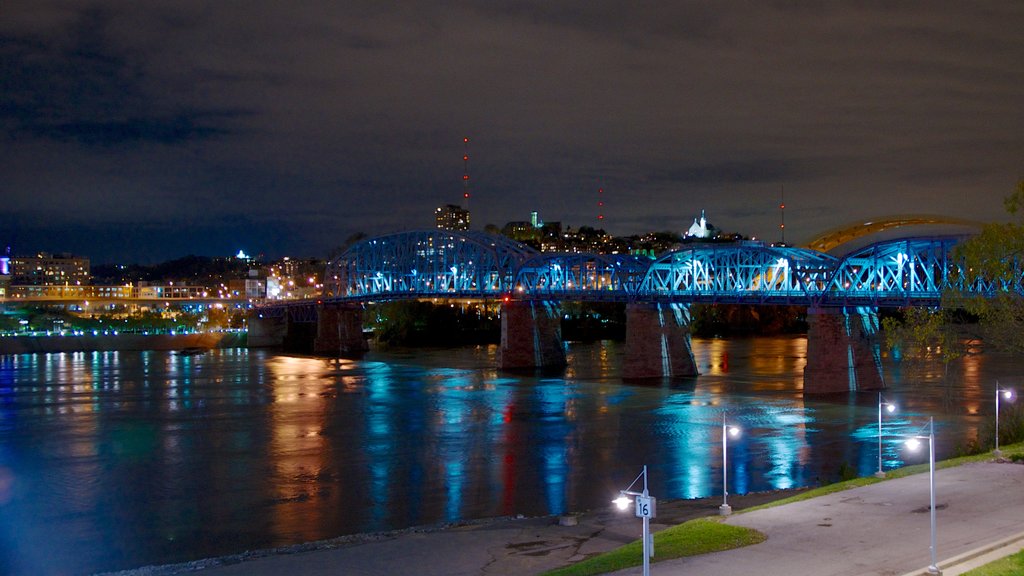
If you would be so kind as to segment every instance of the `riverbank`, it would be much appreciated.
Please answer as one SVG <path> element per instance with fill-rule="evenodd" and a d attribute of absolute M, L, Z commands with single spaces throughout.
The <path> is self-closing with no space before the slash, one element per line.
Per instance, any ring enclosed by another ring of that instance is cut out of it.
<path fill-rule="evenodd" d="M 140 334 L 130 333 L 86 335 L 50 336 L 10 336 L 0 337 L 0 354 L 60 353 L 65 352 L 101 351 L 183 350 L 189 348 L 199 348 L 204 349 L 242 347 L 246 346 L 246 332 L 207 332 L 190 334 Z"/>
<path fill-rule="evenodd" d="M 346 574 L 416 574 L 423 575 L 536 574 L 570 564 L 591 555 L 609 551 L 639 538 L 640 524 L 631 512 L 623 512 L 610 505 L 605 508 L 564 516 L 499 518 L 411 528 L 386 532 L 353 535 L 310 543 L 162 566 L 151 566 L 116 572 L 107 572 L 103 576 L 172 576 L 195 573 L 205 576 L 267 576 L 285 573 L 296 575 L 338 574 L 341 566 Z M 689 500 L 658 500 L 657 519 L 651 521 L 652 530 L 656 531 L 693 519 L 716 514 L 722 498 L 704 498 Z M 801 493 L 807 489 L 793 489 L 729 496 L 729 503 L 736 511 L 769 503 Z"/>
<path fill-rule="evenodd" d="M 610 507 L 572 517 L 497 520 L 362 536 L 168 566 L 150 567 L 108 574 L 122 576 L 167 576 L 199 572 L 203 576 L 267 576 L 285 573 L 295 576 L 414 574 L 422 576 L 538 574 L 638 539 L 640 523 L 629 513 L 616 512 Z M 725 522 L 758 530 L 768 537 L 761 544 L 705 555 L 657 561 L 659 574 L 716 575 L 724 573 L 755 573 L 777 576 L 919 575 L 933 560 L 929 557 L 928 514 L 928 490 L 923 474 L 914 474 L 730 516 Z M 1024 504 L 1024 492 L 1017 489 L 1024 478 L 1024 465 L 991 460 L 948 467 L 935 474 L 940 528 L 937 544 L 937 564 L 948 576 L 959 575 L 994 558 L 1009 555 L 1024 547 L 1024 518 L 1017 513 Z M 717 498 L 659 503 L 654 531 L 695 518 L 716 515 Z M 737 511 L 777 500 L 798 491 L 782 491 L 729 498 Z M 639 566 L 618 574 L 640 574 Z"/>

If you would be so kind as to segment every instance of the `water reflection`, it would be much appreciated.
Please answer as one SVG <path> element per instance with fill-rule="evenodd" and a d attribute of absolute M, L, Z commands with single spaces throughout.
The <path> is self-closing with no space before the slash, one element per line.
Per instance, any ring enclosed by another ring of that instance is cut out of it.
<path fill-rule="evenodd" d="M 843 464 L 866 476 L 878 467 L 877 398 L 873 392 L 823 400 L 805 399 L 800 392 L 807 343 L 799 337 L 693 341 L 701 377 L 646 385 L 623 385 L 619 373 L 622 350 L 615 342 L 569 345 L 569 368 L 562 377 L 506 374 L 494 370 L 495 347 L 376 353 L 361 361 L 287 357 L 257 351 L 227 350 L 191 357 L 155 352 L 111 352 L 0 356 L 0 574 L 84 573 L 176 561 L 361 532 L 489 516 L 556 514 L 603 506 L 643 463 L 649 466 L 651 492 L 664 499 L 721 495 L 721 415 L 743 427 L 743 436 L 729 442 L 729 484 L 733 493 L 802 486 L 837 478 Z M 1012 359 L 972 355 L 945 366 L 938 360 L 886 365 L 887 396 L 901 407 L 884 422 L 883 464 L 887 469 L 905 463 L 900 436 L 916 431 L 929 415 L 935 415 L 940 458 L 977 437 L 978 426 L 992 414 L 994 379 L 1019 382 Z"/>

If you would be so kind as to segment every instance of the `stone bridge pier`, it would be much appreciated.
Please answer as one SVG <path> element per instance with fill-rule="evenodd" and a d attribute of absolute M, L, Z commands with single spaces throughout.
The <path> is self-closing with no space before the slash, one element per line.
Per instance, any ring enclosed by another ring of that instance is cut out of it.
<path fill-rule="evenodd" d="M 363 333 L 363 310 L 360 305 L 344 304 L 321 304 L 317 306 L 316 334 L 313 344 L 313 353 L 318 355 L 337 356 L 360 356 L 368 350 L 368 345 Z"/>
<path fill-rule="evenodd" d="M 626 309 L 626 338 L 622 374 L 625 379 L 659 378 L 698 375 L 691 347 L 689 327 L 690 315 L 688 305 L 669 303 L 629 303 Z"/>
<path fill-rule="evenodd" d="M 503 303 L 501 313 L 501 339 L 498 362 L 501 369 L 516 369 L 542 367 L 558 367 L 566 365 L 565 347 L 561 335 L 561 319 L 560 308 L 556 302 L 540 301 L 523 301 L 511 300 Z"/>
<path fill-rule="evenodd" d="M 884 388 L 878 334 L 879 324 L 876 309 L 863 307 L 853 308 L 808 308 L 807 361 L 804 371 L 804 393 L 841 393 Z"/>

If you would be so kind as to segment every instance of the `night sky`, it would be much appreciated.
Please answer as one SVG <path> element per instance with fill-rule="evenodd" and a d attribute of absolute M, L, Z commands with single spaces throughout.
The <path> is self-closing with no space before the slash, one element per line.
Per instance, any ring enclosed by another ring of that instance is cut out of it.
<path fill-rule="evenodd" d="M 74 252 L 100 262 L 155 262 L 186 255 L 258 254 L 324 257 L 353 233 L 377 234 L 432 226 L 434 207 L 462 201 L 464 137 L 469 137 L 472 227 L 525 219 L 536 209 L 543 220 L 602 227 L 616 235 L 686 229 L 701 209 L 721 229 L 778 241 L 780 189 L 785 191 L 786 240 L 796 244 L 844 223 L 899 214 L 934 214 L 981 220 L 1005 219 L 1001 201 L 1024 175 L 1024 6 L 1023 2 L 749 2 L 609 2 L 597 1 L 358 3 L 333 0 L 286 1 L 4 0 L 0 8 L 0 199 L 0 239 L 18 252 Z M 597 223 L 597 188 L 603 188 L 605 221 Z"/>

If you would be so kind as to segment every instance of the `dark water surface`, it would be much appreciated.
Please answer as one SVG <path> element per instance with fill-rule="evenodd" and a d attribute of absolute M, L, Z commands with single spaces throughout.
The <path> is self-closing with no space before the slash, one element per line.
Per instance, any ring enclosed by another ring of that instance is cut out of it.
<path fill-rule="evenodd" d="M 806 341 L 799 337 L 693 341 L 702 376 L 678 382 L 626 386 L 619 376 L 621 345 L 613 342 L 569 344 L 569 368 L 552 375 L 516 375 L 494 370 L 496 347 L 370 353 L 364 361 L 290 357 L 257 350 L 229 349 L 192 357 L 163 352 L 108 352 L 0 356 L 0 574 L 82 574 L 188 560 L 363 532 L 492 516 L 557 514 L 604 506 L 648 464 L 651 494 L 664 499 L 721 495 L 721 415 L 743 426 L 743 436 L 729 442 L 729 485 L 732 493 L 806 486 L 837 478 L 844 463 L 866 476 L 878 469 L 877 395 L 869 392 L 825 399 L 804 398 L 801 392 Z M 923 461 L 927 456 L 907 453 L 898 435 L 914 433 L 932 415 L 936 417 L 938 457 L 949 456 L 984 430 L 993 413 L 993 383 L 1019 384 L 1014 360 L 984 354 L 958 360 L 945 369 L 938 361 L 887 367 L 888 398 L 901 404 L 896 415 L 885 415 L 884 467 Z"/>

